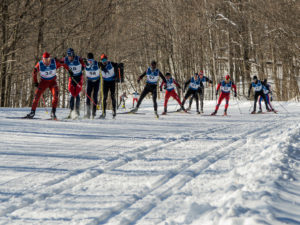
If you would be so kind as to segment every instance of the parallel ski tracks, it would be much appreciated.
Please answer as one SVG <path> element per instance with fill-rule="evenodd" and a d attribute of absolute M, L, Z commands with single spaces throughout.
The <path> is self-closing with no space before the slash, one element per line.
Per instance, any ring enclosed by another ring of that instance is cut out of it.
<path fill-rule="evenodd" d="M 206 151 L 187 160 L 176 170 L 171 171 L 165 175 L 153 185 L 151 189 L 145 191 L 145 192 L 135 196 L 129 201 L 121 203 L 117 206 L 111 209 L 111 212 L 99 217 L 94 220 L 91 224 L 115 224 L 130 225 L 135 224 L 146 215 L 161 202 L 169 198 L 174 192 L 178 192 L 183 186 L 202 173 L 206 169 L 231 152 L 245 144 L 247 142 L 247 138 L 266 132 L 273 128 L 274 124 L 279 122 L 275 121 L 262 129 L 256 128 L 238 135 L 220 146 L 214 147 Z"/>
<path fill-rule="evenodd" d="M 8 216 L 12 213 L 22 208 L 27 207 L 34 204 L 37 200 L 40 201 L 45 200 L 72 188 L 77 185 L 88 181 L 100 175 L 111 171 L 123 166 L 131 161 L 140 159 L 145 157 L 145 156 L 161 150 L 171 145 L 182 142 L 188 141 L 196 136 L 200 136 L 204 134 L 211 133 L 218 131 L 224 130 L 228 127 L 224 125 L 222 127 L 216 128 L 210 128 L 206 130 L 188 132 L 179 136 L 178 138 L 169 138 L 162 142 L 151 146 L 141 146 L 137 147 L 130 151 L 128 151 L 124 154 L 119 154 L 108 164 L 104 170 L 99 167 L 99 163 L 96 162 L 94 166 L 84 169 L 79 170 L 75 170 L 60 178 L 58 178 L 40 185 L 33 190 L 29 191 L 28 194 L 22 195 L 17 198 L 17 206 L 4 208 L 0 209 L 0 216 Z M 131 141 L 130 140 L 126 141 L 127 142 L 122 141 L 122 145 L 123 145 Z M 61 161 L 57 166 L 63 164 Z M 118 145 L 116 143 L 110 147 Z M 14 197 L 14 202 L 16 199 Z M 35 174 L 31 173 L 30 175 Z"/>

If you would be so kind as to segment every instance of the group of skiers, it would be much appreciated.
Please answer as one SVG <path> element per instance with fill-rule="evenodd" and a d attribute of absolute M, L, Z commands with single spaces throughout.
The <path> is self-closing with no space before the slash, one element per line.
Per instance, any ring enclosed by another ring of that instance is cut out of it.
<path fill-rule="evenodd" d="M 112 106 L 112 114 L 114 118 L 117 110 L 115 92 L 116 74 L 115 69 L 119 64 L 109 61 L 106 55 L 102 54 L 99 62 L 94 59 L 93 53 L 88 53 L 86 58 L 82 58 L 76 55 L 74 49 L 70 48 L 67 51 L 67 56 L 59 60 L 51 57 L 49 53 L 45 52 L 42 57 L 42 60 L 37 63 L 33 71 L 33 79 L 36 89 L 31 111 L 25 118 L 33 118 L 40 98 L 45 90 L 49 88 L 53 96 L 51 115 L 51 119 L 56 119 L 56 109 L 58 101 L 58 86 L 56 80 L 56 70 L 62 66 L 69 72 L 69 82 L 68 89 L 70 93 L 70 101 L 69 99 L 70 113 L 68 118 L 78 117 L 80 113 L 80 93 L 82 89 L 83 81 L 83 72 L 85 69 L 87 87 L 86 94 L 87 118 L 94 118 L 96 115 L 99 89 L 102 77 L 103 87 L 103 106 L 102 113 L 99 118 L 106 118 L 107 99 L 109 91 L 111 96 Z M 196 101 L 196 111 L 198 114 L 203 113 L 204 88 L 206 83 L 211 84 L 214 82 L 204 75 L 203 71 L 196 73 L 189 79 L 185 82 L 183 91 L 186 92 L 182 101 L 180 99 L 174 88 L 181 89 L 181 87 L 172 76 L 170 73 L 163 74 L 157 67 L 156 61 L 152 61 L 150 66 L 137 80 L 139 83 L 146 75 L 146 84 L 140 96 L 136 91 L 133 94 L 133 109 L 128 113 L 136 113 L 145 97 L 148 93 L 152 94 L 155 115 L 159 117 L 157 110 L 157 87 L 159 78 L 163 79 L 159 90 L 166 89 L 163 115 L 167 114 L 167 106 L 169 98 L 172 97 L 177 101 L 180 106 L 179 111 L 187 112 L 191 107 L 194 98 Z M 271 105 L 269 94 L 272 93 L 266 79 L 262 82 L 255 75 L 249 89 L 248 98 L 253 87 L 254 91 L 254 105 L 252 113 L 256 113 L 256 105 L 259 100 L 259 113 L 261 110 L 261 101 L 264 100 L 267 111 L 275 111 Z M 220 94 L 214 112 L 210 115 L 216 115 L 223 99 L 225 99 L 225 106 L 224 115 L 227 115 L 231 89 L 234 93 L 234 97 L 237 97 L 237 93 L 236 86 L 229 75 L 226 75 L 224 80 L 218 83 L 216 91 L 216 97 L 220 89 Z M 124 92 L 120 97 L 120 102 L 119 107 L 122 102 L 125 109 L 126 92 Z M 186 110 L 184 106 L 190 96 L 189 106 Z M 38 72 L 40 75 L 40 83 L 37 78 Z M 199 109 L 199 99 L 200 97 L 201 113 Z M 138 102 L 135 107 L 134 102 Z M 92 98 L 90 97 L 93 92 Z"/>

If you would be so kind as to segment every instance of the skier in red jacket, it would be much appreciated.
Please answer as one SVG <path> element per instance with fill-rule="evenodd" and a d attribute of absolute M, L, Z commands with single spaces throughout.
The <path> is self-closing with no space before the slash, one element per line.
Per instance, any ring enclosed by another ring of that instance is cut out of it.
<path fill-rule="evenodd" d="M 58 86 L 56 80 L 56 69 L 63 67 L 67 70 L 71 76 L 73 74 L 72 72 L 66 64 L 60 63 L 57 59 L 53 58 L 51 58 L 49 53 L 45 52 L 41 61 L 38 62 L 35 67 L 32 74 L 34 83 L 37 88 L 35 92 L 35 96 L 33 102 L 31 112 L 27 114 L 26 118 L 31 118 L 31 119 L 35 116 L 35 112 L 40 98 L 44 91 L 48 88 L 49 88 L 53 96 L 52 105 L 51 117 L 52 119 L 56 119 L 56 109 L 58 101 Z M 39 83 L 37 77 L 38 71 L 40 74 L 40 81 Z"/>
<path fill-rule="evenodd" d="M 176 92 L 175 91 L 175 84 L 178 89 L 181 89 L 180 85 L 173 79 L 170 73 L 166 73 L 165 78 L 166 76 L 166 82 L 163 81 L 160 86 L 160 90 L 162 91 L 162 88 L 166 89 L 164 105 L 164 111 L 162 114 L 162 115 L 166 115 L 167 111 L 167 105 L 168 101 L 171 96 L 176 100 L 183 110 L 185 109 L 181 106 L 182 104 Z"/>
<path fill-rule="evenodd" d="M 225 105 L 224 116 L 228 115 L 227 114 L 227 110 L 229 105 L 230 93 L 232 87 L 234 90 L 234 97 L 238 96 L 237 95 L 236 90 L 236 85 L 231 80 L 229 75 L 226 75 L 224 80 L 219 83 L 216 90 L 216 97 L 218 94 L 218 92 L 221 87 L 221 93 L 219 97 L 218 102 L 216 106 L 215 111 L 210 115 L 216 115 L 220 105 L 223 99 L 225 98 L 226 102 Z"/>

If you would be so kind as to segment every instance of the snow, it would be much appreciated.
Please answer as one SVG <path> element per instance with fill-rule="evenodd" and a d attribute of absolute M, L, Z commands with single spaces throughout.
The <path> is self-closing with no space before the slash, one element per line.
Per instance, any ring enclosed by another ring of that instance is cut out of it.
<path fill-rule="evenodd" d="M 0 224 L 122 224 L 136 224 L 140 225 L 155 224 L 163 225 L 202 224 L 209 225 L 300 224 L 300 123 L 300 104 L 295 102 L 273 102 L 274 106 L 279 110 L 278 114 L 269 113 L 257 115 L 249 115 L 250 102 L 230 101 L 229 117 L 196 115 L 193 108 L 191 114 L 181 113 L 171 113 L 158 119 L 154 118 L 152 103 L 146 100 L 141 106 L 140 111 L 146 114 L 128 115 L 120 115 L 114 120 L 109 112 L 105 120 L 93 119 L 66 120 L 56 121 L 46 120 L 49 116 L 42 108 L 38 109 L 35 120 L 15 119 L 27 114 L 31 109 L 27 108 L 18 109 L 0 108 Z M 215 102 L 206 100 L 204 110 L 206 115 L 213 111 Z M 58 118 L 66 118 L 68 109 L 58 109 Z M 177 107 L 174 101 L 169 102 L 169 111 L 174 111 Z M 222 115 L 223 104 L 218 112 Z M 287 112 L 279 105 L 286 107 Z"/>

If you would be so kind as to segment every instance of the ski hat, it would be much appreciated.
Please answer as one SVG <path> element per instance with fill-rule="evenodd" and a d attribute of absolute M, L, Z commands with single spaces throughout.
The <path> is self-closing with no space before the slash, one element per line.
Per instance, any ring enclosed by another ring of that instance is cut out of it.
<path fill-rule="evenodd" d="M 267 79 L 264 79 L 263 83 L 264 81 L 265 85 L 267 83 Z"/>
<path fill-rule="evenodd" d="M 230 75 L 227 74 L 225 77 L 226 80 L 230 80 Z"/>
<path fill-rule="evenodd" d="M 102 54 L 100 58 L 102 62 L 106 62 L 107 60 L 107 55 L 103 54 Z"/>
<path fill-rule="evenodd" d="M 198 73 L 194 73 L 194 76 L 199 76 L 199 74 Z"/>
<path fill-rule="evenodd" d="M 151 62 L 151 66 L 156 66 L 157 64 L 158 63 L 154 60 L 152 61 Z"/>
<path fill-rule="evenodd" d="M 167 72 L 165 76 L 167 76 L 165 77 L 169 76 L 171 77 L 171 73 Z"/>
<path fill-rule="evenodd" d="M 253 80 L 257 80 L 258 79 L 256 75 L 254 77 L 253 75 Z"/>
<path fill-rule="evenodd" d="M 88 53 L 87 56 L 88 59 L 94 59 L 94 57 L 93 53 Z"/>
<path fill-rule="evenodd" d="M 74 57 L 75 55 L 75 53 L 73 49 L 72 48 L 68 48 L 67 51 L 67 56 L 69 56 Z"/>
<path fill-rule="evenodd" d="M 49 58 L 50 56 L 50 54 L 49 53 L 45 51 L 43 54 L 43 58 Z"/>

